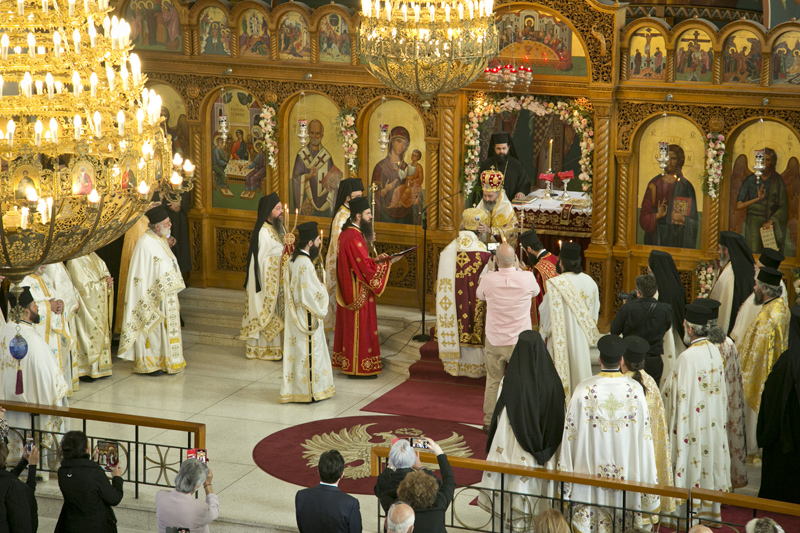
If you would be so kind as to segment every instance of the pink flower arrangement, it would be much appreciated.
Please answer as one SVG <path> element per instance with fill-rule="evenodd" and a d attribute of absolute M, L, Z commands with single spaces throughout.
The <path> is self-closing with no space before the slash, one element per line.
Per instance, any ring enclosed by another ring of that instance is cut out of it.
<path fill-rule="evenodd" d="M 263 133 L 264 151 L 268 159 L 268 164 L 273 170 L 277 168 L 277 164 L 278 144 L 275 138 L 275 133 L 277 126 L 276 110 L 274 104 L 268 104 L 262 108 L 260 125 Z"/>
<path fill-rule="evenodd" d="M 346 162 L 352 173 L 356 172 L 358 168 L 358 146 L 357 142 L 358 136 L 357 130 L 355 126 L 356 119 L 355 110 L 349 109 L 343 109 L 337 119 L 339 127 L 339 137 L 342 142 L 342 146 Z"/>
<path fill-rule="evenodd" d="M 724 141 L 725 137 L 719 134 L 708 133 L 706 136 L 707 140 L 705 169 L 703 177 L 702 191 L 712 198 L 717 198 L 719 194 L 719 185 L 722 179 L 722 168 L 726 145 Z"/>
<path fill-rule="evenodd" d="M 695 273 L 697 280 L 698 287 L 697 298 L 705 298 L 709 296 L 711 291 L 716 274 L 714 268 L 714 264 L 711 262 L 700 261 L 695 270 Z"/>

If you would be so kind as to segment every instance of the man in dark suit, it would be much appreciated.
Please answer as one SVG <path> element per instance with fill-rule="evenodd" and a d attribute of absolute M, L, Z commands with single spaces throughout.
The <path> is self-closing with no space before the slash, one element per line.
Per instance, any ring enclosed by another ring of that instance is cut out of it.
<path fill-rule="evenodd" d="M 657 284 L 655 278 L 652 274 L 637 276 L 635 281 L 636 289 L 629 298 L 626 304 L 621 307 L 610 326 L 610 333 L 614 335 L 622 334 L 623 338 L 632 335 L 638 336 L 646 340 L 650 344 L 650 348 L 645 358 L 645 371 L 659 384 L 663 371 L 663 340 L 664 336 L 671 326 L 671 305 L 660 302 L 654 297 L 657 291 Z"/>
<path fill-rule="evenodd" d="M 338 450 L 331 450 L 320 455 L 318 467 L 321 483 L 315 487 L 304 489 L 297 492 L 295 500 L 297 525 L 300 533 L 361 533 L 362 527 L 359 503 L 357 499 L 340 491 L 337 485 L 343 476 L 344 466 L 344 459 Z"/>

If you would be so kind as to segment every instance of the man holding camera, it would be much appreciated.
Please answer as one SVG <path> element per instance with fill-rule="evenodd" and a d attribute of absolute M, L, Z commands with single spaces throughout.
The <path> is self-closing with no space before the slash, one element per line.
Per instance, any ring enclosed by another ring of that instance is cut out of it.
<path fill-rule="evenodd" d="M 485 362 L 487 374 L 484 402 L 484 422 L 483 431 L 487 432 L 494 412 L 499 385 L 520 333 L 531 329 L 530 312 L 531 299 L 540 293 L 539 287 L 532 273 L 519 270 L 514 248 L 510 244 L 503 243 L 497 249 L 496 256 L 491 259 L 488 266 L 489 270 L 481 279 L 476 293 L 477 298 L 487 302 L 485 337 Z"/>
<path fill-rule="evenodd" d="M 654 276 L 650 274 L 638 276 L 635 281 L 636 289 L 627 295 L 620 294 L 621 299 L 626 296 L 627 301 L 620 309 L 611 324 L 610 329 L 610 334 L 626 337 L 633 335 L 643 338 L 649 343 L 650 347 L 645 358 L 645 371 L 659 384 L 663 371 L 663 339 L 671 326 L 671 305 L 660 302 L 654 297 L 657 291 L 657 284 Z"/>

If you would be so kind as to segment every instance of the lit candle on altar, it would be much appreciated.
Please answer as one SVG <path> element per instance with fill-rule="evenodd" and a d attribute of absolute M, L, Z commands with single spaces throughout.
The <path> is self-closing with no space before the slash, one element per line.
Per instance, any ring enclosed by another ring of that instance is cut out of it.
<path fill-rule="evenodd" d="M 553 139 L 550 139 L 549 144 L 548 168 L 548 172 L 553 169 L 552 168 L 552 159 L 553 143 Z"/>

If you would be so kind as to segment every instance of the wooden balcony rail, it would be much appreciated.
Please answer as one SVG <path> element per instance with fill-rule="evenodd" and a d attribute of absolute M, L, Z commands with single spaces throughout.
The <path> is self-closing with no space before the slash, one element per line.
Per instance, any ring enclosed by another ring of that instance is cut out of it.
<path fill-rule="evenodd" d="M 131 415 L 89 410 L 84 409 L 9 401 L 1 401 L 0 405 L 9 411 L 28 413 L 94 421 L 178 431 L 194 434 L 194 448 L 205 448 L 206 436 L 205 424 L 194 422 L 180 421 L 148 417 L 136 415 Z"/>
<path fill-rule="evenodd" d="M 692 499 L 729 505 L 742 508 L 800 517 L 800 505 L 738 494 L 702 489 L 689 489 L 629 481 L 614 480 L 585 474 L 580 474 L 487 461 L 483 460 L 448 456 L 448 461 L 452 467 L 529 477 L 568 483 L 573 483 L 595 487 L 650 494 L 682 500 Z M 380 475 L 380 459 L 388 457 L 390 447 L 374 447 L 371 451 L 371 476 Z M 437 458 L 431 453 L 420 452 L 420 462 L 437 464 Z"/>

